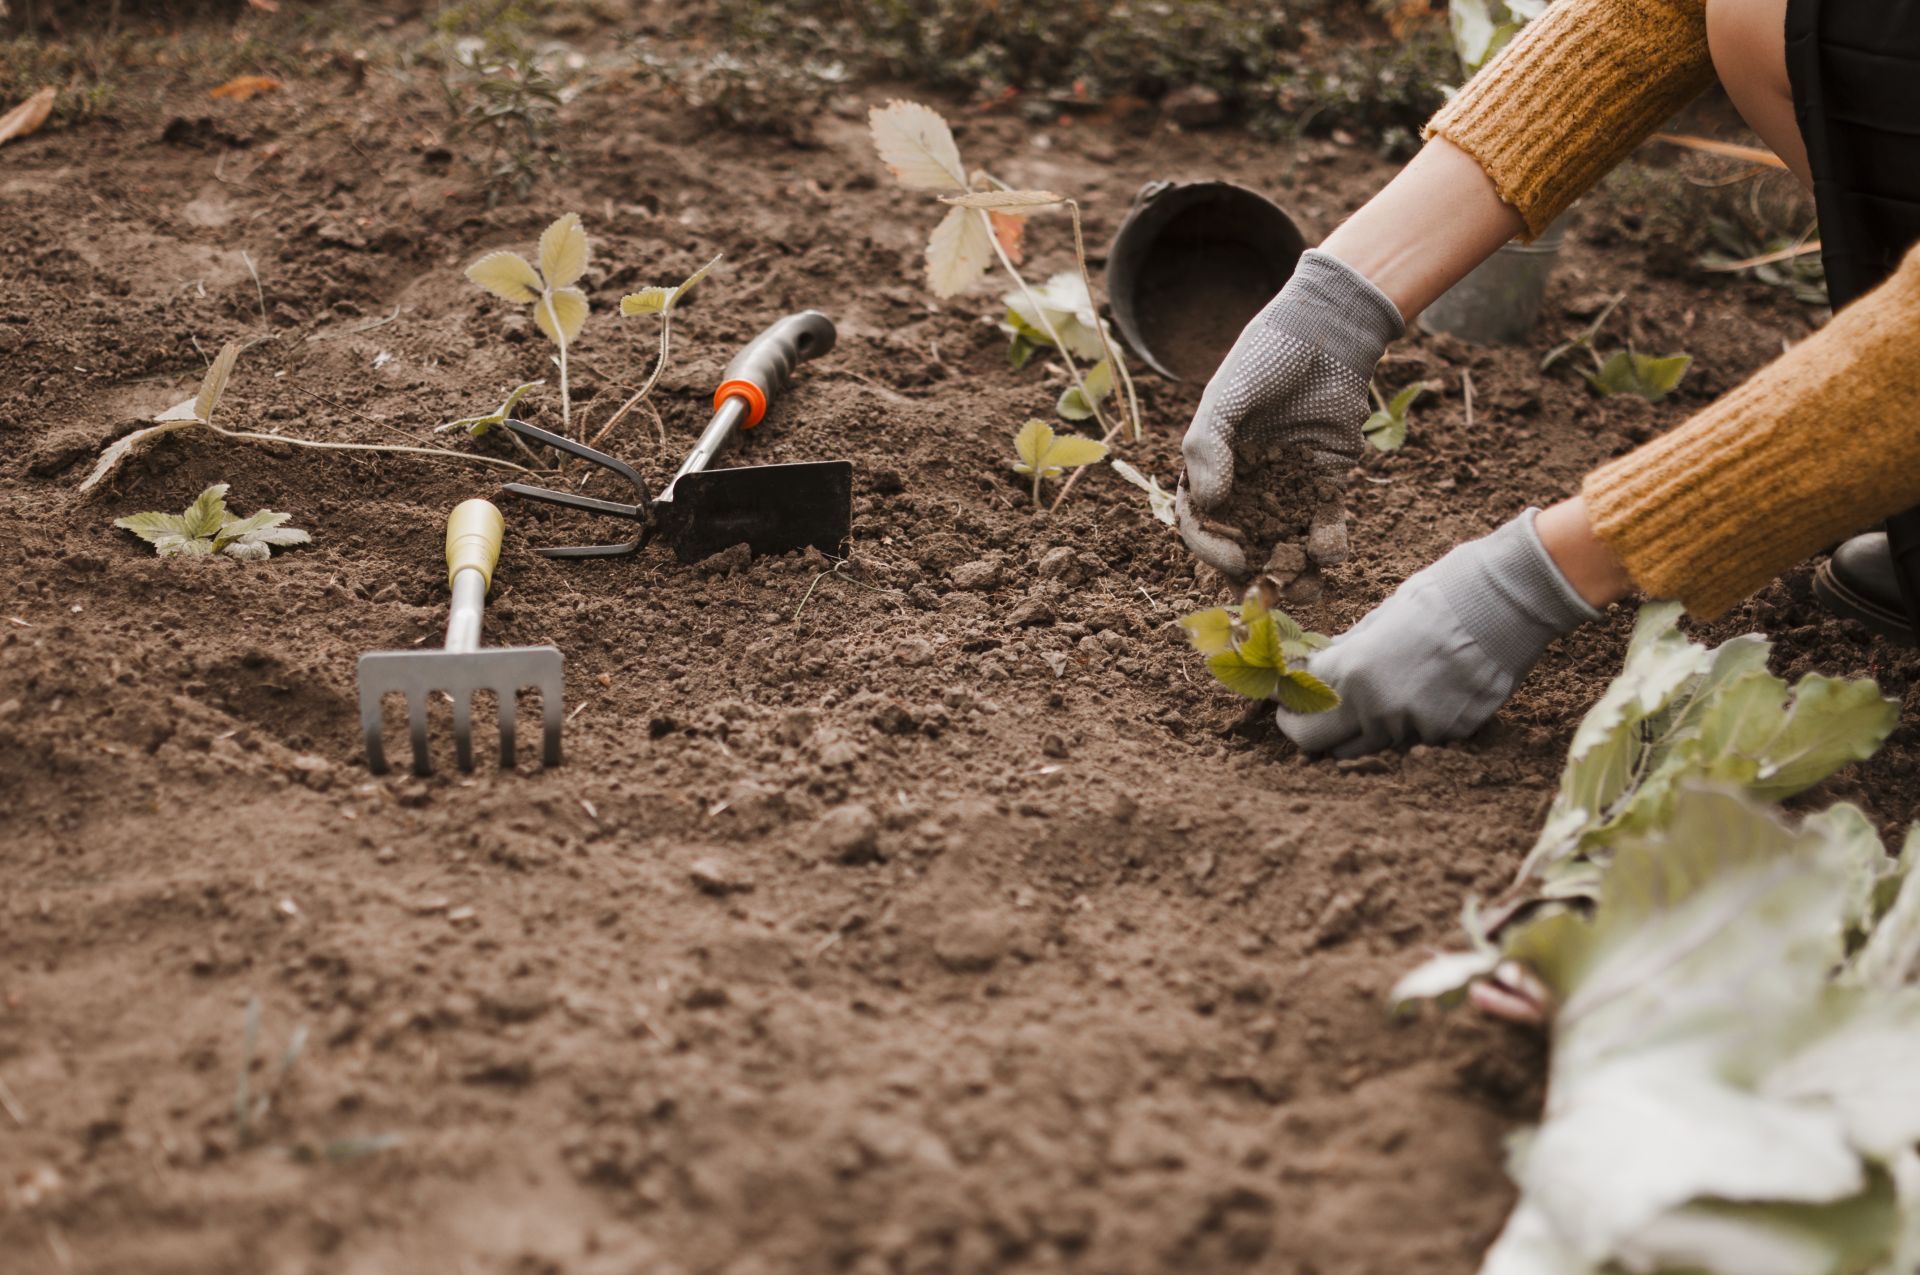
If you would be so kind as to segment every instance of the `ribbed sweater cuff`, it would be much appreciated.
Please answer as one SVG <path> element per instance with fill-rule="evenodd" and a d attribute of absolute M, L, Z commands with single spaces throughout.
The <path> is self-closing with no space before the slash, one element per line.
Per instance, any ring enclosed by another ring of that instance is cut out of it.
<path fill-rule="evenodd" d="M 1582 487 L 1594 528 L 1641 590 L 1655 597 L 1679 599 L 1697 618 L 1712 619 L 1784 570 L 1857 531 L 1920 503 L 1920 429 L 1912 415 L 1920 397 L 1920 249 L 1914 250 L 1887 283 L 1843 310 L 1825 328 L 1672 432 L 1591 473 Z"/>
<path fill-rule="evenodd" d="M 1443 137 L 1472 156 L 1489 176 L 1501 198 L 1523 214 L 1530 237 L 1538 234 L 1678 109 L 1710 83 L 1714 75 L 1705 34 L 1704 0 L 1561 0 L 1532 22 L 1427 123 L 1426 137 Z"/>

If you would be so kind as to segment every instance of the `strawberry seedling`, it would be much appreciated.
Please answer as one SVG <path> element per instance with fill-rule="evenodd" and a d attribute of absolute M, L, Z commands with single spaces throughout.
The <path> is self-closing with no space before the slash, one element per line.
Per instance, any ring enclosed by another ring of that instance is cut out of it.
<path fill-rule="evenodd" d="M 1403 446 L 1408 436 L 1410 407 L 1426 389 L 1424 384 L 1416 382 L 1403 388 L 1390 399 L 1384 398 L 1376 384 L 1370 384 L 1369 389 L 1377 408 L 1362 426 L 1363 433 L 1368 442 L 1381 453 L 1390 453 Z"/>
<path fill-rule="evenodd" d="M 669 357 L 672 314 L 677 303 L 709 274 L 722 258 L 717 256 L 675 287 L 649 286 L 624 296 L 620 304 L 621 315 L 628 317 L 657 314 L 661 320 L 659 353 L 652 370 L 646 381 L 609 419 L 595 435 L 590 444 L 595 446 L 650 394 L 664 371 Z"/>
<path fill-rule="evenodd" d="M 1213 608 L 1184 617 L 1179 623 L 1188 634 L 1194 649 L 1206 657 L 1209 671 L 1232 692 L 1256 700 L 1271 700 L 1292 713 L 1318 713 L 1337 707 L 1341 701 L 1334 690 L 1304 668 L 1306 658 L 1329 643 L 1323 635 L 1306 631 L 1285 613 L 1268 608 L 1251 592 L 1240 606 Z"/>
<path fill-rule="evenodd" d="M 1108 447 L 1104 442 L 1069 434 L 1059 435 L 1043 421 L 1031 418 L 1016 435 L 1015 444 L 1019 459 L 1013 465 L 1014 472 L 1032 477 L 1032 492 L 1036 508 L 1041 502 L 1040 491 L 1043 479 L 1057 478 L 1069 467 L 1076 468 L 1099 462 L 1107 455 Z"/>
<path fill-rule="evenodd" d="M 1117 459 L 1110 462 L 1112 468 L 1122 479 L 1146 492 L 1151 512 L 1156 519 L 1170 527 L 1176 523 L 1175 496 L 1162 488 L 1156 479 L 1143 473 L 1123 460 Z"/>
<path fill-rule="evenodd" d="M 1577 351 L 1585 351 L 1594 367 L 1581 373 L 1595 390 L 1604 395 L 1631 393 L 1656 403 L 1675 389 L 1691 365 L 1692 357 L 1684 353 L 1662 357 L 1643 355 L 1630 345 L 1603 357 L 1595 346 L 1600 330 L 1624 297 L 1624 292 L 1614 297 L 1584 331 L 1550 351 L 1541 361 L 1541 372 L 1548 371 L 1558 362 Z"/>
<path fill-rule="evenodd" d="M 273 547 L 310 543 L 309 532 L 285 525 L 293 515 L 264 509 L 244 518 L 229 512 L 223 499 L 229 484 L 221 483 L 208 486 L 182 514 L 148 512 L 115 519 L 114 526 L 127 530 L 153 545 L 157 556 L 210 556 L 219 553 L 244 561 L 267 560 Z"/>
<path fill-rule="evenodd" d="M 589 312 L 588 296 L 576 285 L 586 271 L 591 250 L 578 214 L 566 213 L 546 228 L 539 241 L 539 269 L 518 254 L 507 250 L 488 253 L 467 269 L 467 278 L 485 290 L 509 302 L 534 305 L 535 324 L 558 348 L 563 432 L 571 433 L 568 350 L 581 332 Z"/>

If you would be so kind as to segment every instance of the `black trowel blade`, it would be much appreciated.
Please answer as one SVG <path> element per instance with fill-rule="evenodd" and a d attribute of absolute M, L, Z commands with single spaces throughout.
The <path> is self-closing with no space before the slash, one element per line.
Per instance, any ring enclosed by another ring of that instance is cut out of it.
<path fill-rule="evenodd" d="M 666 539 L 681 562 L 697 562 L 736 544 L 746 543 L 754 556 L 782 554 L 811 546 L 830 556 L 845 556 L 850 541 L 852 470 L 850 461 L 829 461 L 703 470 L 681 476 L 673 485 L 670 500 L 655 502 L 654 510 Z"/>

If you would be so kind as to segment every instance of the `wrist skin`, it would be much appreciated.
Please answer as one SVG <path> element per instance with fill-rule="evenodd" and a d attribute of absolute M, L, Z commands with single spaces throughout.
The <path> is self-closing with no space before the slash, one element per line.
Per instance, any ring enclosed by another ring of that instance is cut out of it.
<path fill-rule="evenodd" d="M 1594 533 L 1584 497 L 1576 496 L 1541 512 L 1536 519 L 1535 528 L 1548 555 L 1580 597 L 1592 607 L 1600 609 L 1624 598 L 1633 588 L 1625 570 L 1613 553 Z"/>
<path fill-rule="evenodd" d="M 1321 251 L 1335 257 L 1371 282 L 1396 305 L 1409 325 L 1421 311 L 1504 244 L 1526 229 L 1520 213 L 1501 200 L 1491 180 L 1469 154 L 1442 138 L 1434 138 L 1373 198 L 1341 224 L 1320 246 Z"/>

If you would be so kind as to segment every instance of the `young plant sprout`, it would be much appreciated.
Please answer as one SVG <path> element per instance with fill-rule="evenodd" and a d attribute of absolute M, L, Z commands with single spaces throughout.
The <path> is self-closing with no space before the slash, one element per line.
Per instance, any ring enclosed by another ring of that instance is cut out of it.
<path fill-rule="evenodd" d="M 1057 435 L 1051 426 L 1036 418 L 1028 421 L 1016 435 L 1015 444 L 1019 459 L 1013 466 L 1014 472 L 1032 476 L 1032 492 L 1036 507 L 1041 504 L 1040 490 L 1043 479 L 1059 477 L 1068 466 L 1076 468 L 1099 462 L 1108 454 L 1107 443 L 1074 435 Z"/>
<path fill-rule="evenodd" d="M 962 192 L 940 196 L 950 209 L 931 235 L 927 251 L 928 283 L 938 297 L 956 296 L 974 284 L 997 258 L 1024 297 L 1037 331 L 1061 353 L 1070 376 L 1110 441 L 1125 426 L 1139 440 L 1139 410 L 1130 375 L 1101 324 L 1094 324 L 1103 357 L 1115 367 L 1128 392 L 1117 424 L 1109 427 L 1098 407 L 1101 396 L 1092 395 L 1066 342 L 1008 252 L 1008 241 L 1018 247 L 1020 234 L 1000 232 L 995 219 L 1022 216 L 1041 208 L 1064 205 L 1071 215 L 1078 272 L 1089 297 L 1092 291 L 1078 202 L 1051 191 L 1013 190 L 984 173 L 967 174 L 948 123 L 936 112 L 918 103 L 896 101 L 870 110 L 869 123 L 877 151 L 902 186 L 918 190 Z"/>
<path fill-rule="evenodd" d="M 675 287 L 649 286 L 624 296 L 620 304 L 621 315 L 629 317 L 656 314 L 660 317 L 660 348 L 655 364 L 646 382 L 617 410 L 594 436 L 590 445 L 597 445 L 637 406 L 650 394 L 667 365 L 670 348 L 671 321 L 674 308 L 687 293 L 704 279 L 723 258 L 718 255 Z"/>
<path fill-rule="evenodd" d="M 1377 408 L 1363 425 L 1363 433 L 1369 443 L 1382 453 L 1389 453 L 1403 446 L 1408 436 L 1410 407 L 1426 389 L 1424 384 L 1416 382 L 1398 391 L 1390 400 L 1384 398 L 1376 384 L 1369 384 L 1369 390 Z"/>
<path fill-rule="evenodd" d="M 103 481 L 138 447 L 158 436 L 195 426 L 227 438 L 312 449 L 407 454 L 442 457 L 526 473 L 529 469 L 505 460 L 442 449 L 392 444 L 363 444 L 309 440 L 262 432 L 227 430 L 214 422 L 213 416 L 225 390 L 241 348 L 237 342 L 228 342 L 214 359 L 195 397 L 180 403 L 157 416 L 154 425 L 129 433 L 106 448 L 78 490 L 84 493 Z"/>
<path fill-rule="evenodd" d="M 1324 636 L 1306 631 L 1283 612 L 1265 607 L 1255 593 L 1249 593 L 1240 606 L 1213 608 L 1187 616 L 1179 622 L 1215 677 L 1235 693 L 1255 700 L 1272 700 L 1293 713 L 1318 713 L 1337 707 L 1341 699 L 1333 689 L 1300 666 L 1312 652 L 1329 644 Z"/>
<path fill-rule="evenodd" d="M 544 379 L 518 385 L 496 409 L 488 414 L 449 421 L 437 427 L 435 432 L 443 432 L 464 427 L 472 437 L 481 437 L 512 416 L 514 410 L 520 400 L 533 389 L 545 384 Z"/>
<path fill-rule="evenodd" d="M 1633 393 L 1651 402 L 1659 402 L 1676 388 L 1690 367 L 1693 358 L 1685 353 L 1662 357 L 1642 355 L 1630 345 L 1603 358 L 1595 347 L 1595 342 L 1602 327 L 1626 295 L 1622 293 L 1615 296 L 1583 332 L 1551 350 L 1542 360 L 1541 372 L 1549 370 L 1559 361 L 1576 351 L 1585 351 L 1593 363 L 1593 370 L 1581 372 L 1589 384 L 1602 395 Z"/>
<path fill-rule="evenodd" d="M 183 513 L 147 512 L 116 519 L 113 525 L 129 531 L 153 545 L 158 556 L 209 556 L 220 553 L 245 561 L 266 560 L 274 547 L 310 543 L 311 537 L 307 531 L 285 525 L 293 515 L 264 509 L 244 519 L 230 512 L 223 501 L 229 484 L 219 483 L 207 487 Z"/>
<path fill-rule="evenodd" d="M 542 333 L 557 346 L 564 433 L 571 433 L 568 350 L 584 326 L 589 310 L 588 296 L 576 285 L 586 270 L 591 250 L 578 214 L 567 212 L 546 228 L 539 241 L 539 269 L 518 254 L 507 250 L 488 253 L 467 269 L 467 277 L 480 287 L 509 302 L 534 305 L 534 319 Z"/>
<path fill-rule="evenodd" d="M 1176 517 L 1174 495 L 1161 488 L 1156 479 L 1146 475 L 1124 460 L 1115 459 L 1110 462 L 1111 468 L 1127 482 L 1141 489 L 1147 496 L 1151 512 L 1156 519 L 1169 526 L 1175 525 Z"/>

